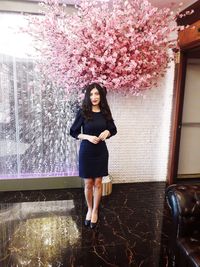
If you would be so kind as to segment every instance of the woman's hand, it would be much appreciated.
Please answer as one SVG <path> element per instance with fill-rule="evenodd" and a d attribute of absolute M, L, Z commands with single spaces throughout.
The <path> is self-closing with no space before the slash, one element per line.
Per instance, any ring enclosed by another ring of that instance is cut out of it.
<path fill-rule="evenodd" d="M 87 140 L 92 143 L 94 144 L 98 144 L 101 140 L 100 138 L 96 136 L 88 135 Z"/>
<path fill-rule="evenodd" d="M 104 141 L 104 140 L 110 136 L 110 132 L 108 130 L 104 130 L 99 136 L 100 140 Z"/>

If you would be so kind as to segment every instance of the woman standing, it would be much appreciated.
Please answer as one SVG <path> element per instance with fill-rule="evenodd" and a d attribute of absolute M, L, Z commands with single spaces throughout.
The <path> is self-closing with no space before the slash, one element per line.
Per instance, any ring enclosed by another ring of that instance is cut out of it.
<path fill-rule="evenodd" d="M 79 176 L 84 179 L 85 187 L 85 196 L 88 209 L 85 221 L 85 225 L 93 229 L 97 225 L 99 204 L 101 199 L 102 191 L 102 177 L 108 175 L 108 152 L 105 140 L 110 137 L 116 134 L 117 130 L 113 120 L 112 116 L 106 97 L 106 89 L 101 87 L 98 83 L 93 83 L 85 87 L 85 95 L 81 109 L 77 113 L 75 120 L 70 130 L 70 135 L 75 138 L 82 140 L 79 153 Z"/>

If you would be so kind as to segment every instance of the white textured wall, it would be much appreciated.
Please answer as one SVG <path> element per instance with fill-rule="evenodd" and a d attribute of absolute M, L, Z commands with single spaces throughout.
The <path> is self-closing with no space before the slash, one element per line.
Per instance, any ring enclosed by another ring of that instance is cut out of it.
<path fill-rule="evenodd" d="M 154 88 L 145 93 L 145 98 L 139 97 L 125 97 L 117 95 L 109 95 L 108 98 L 118 130 L 118 134 L 114 137 L 107 141 L 110 154 L 109 168 L 110 172 L 114 179 L 114 183 L 133 182 L 156 181 L 166 181 L 167 170 L 169 143 L 170 120 L 172 103 L 172 96 L 174 73 L 174 67 L 173 64 L 168 70 L 165 77 L 161 79 L 160 84 L 158 88 Z M 32 3 L 19 2 L 13 1 L 2 1 L 0 3 L 0 9 L 5 11 L 10 10 L 32 12 L 38 12 L 38 6 Z M 70 6 L 68 12 L 72 12 L 75 10 Z"/>
<path fill-rule="evenodd" d="M 140 97 L 130 96 L 126 97 L 118 95 L 108 95 L 108 99 L 118 130 L 118 134 L 107 141 L 110 155 L 109 164 L 109 171 L 113 178 L 115 183 L 129 182 L 164 181 L 166 180 L 168 159 L 170 126 L 174 73 L 174 64 L 172 63 L 164 78 L 161 79 L 158 88 L 154 88 L 146 92 L 144 98 Z"/>

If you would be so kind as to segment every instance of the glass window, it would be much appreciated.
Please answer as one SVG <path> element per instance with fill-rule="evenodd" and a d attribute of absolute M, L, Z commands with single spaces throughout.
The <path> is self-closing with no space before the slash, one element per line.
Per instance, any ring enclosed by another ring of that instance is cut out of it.
<path fill-rule="evenodd" d="M 0 16 L 0 116 L 0 178 L 9 178 L 59 176 L 70 176 L 77 175 L 77 160 L 78 142 L 69 136 L 69 128 L 73 120 L 76 107 L 76 101 L 75 103 L 66 99 L 65 92 L 62 88 L 55 88 L 51 84 L 43 80 L 35 64 L 34 52 L 30 36 L 25 35 L 17 32 L 17 28 L 24 25 L 25 21 L 23 15 L 19 14 L 2 13 Z"/>

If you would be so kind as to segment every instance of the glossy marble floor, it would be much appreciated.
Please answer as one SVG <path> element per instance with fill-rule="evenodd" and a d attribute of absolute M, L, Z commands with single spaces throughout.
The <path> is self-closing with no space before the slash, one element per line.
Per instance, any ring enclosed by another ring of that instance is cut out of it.
<path fill-rule="evenodd" d="M 168 262 L 166 251 L 168 236 L 164 226 L 168 220 L 168 212 L 165 207 L 164 202 L 165 183 L 136 183 L 131 184 L 121 184 L 113 185 L 113 190 L 110 196 L 103 197 L 100 209 L 100 219 L 97 228 L 93 230 L 86 228 L 83 224 L 86 211 L 83 189 L 72 189 L 14 192 L 0 192 L 0 267 L 103 267 L 107 266 L 114 267 L 161 267 L 168 266 Z"/>

